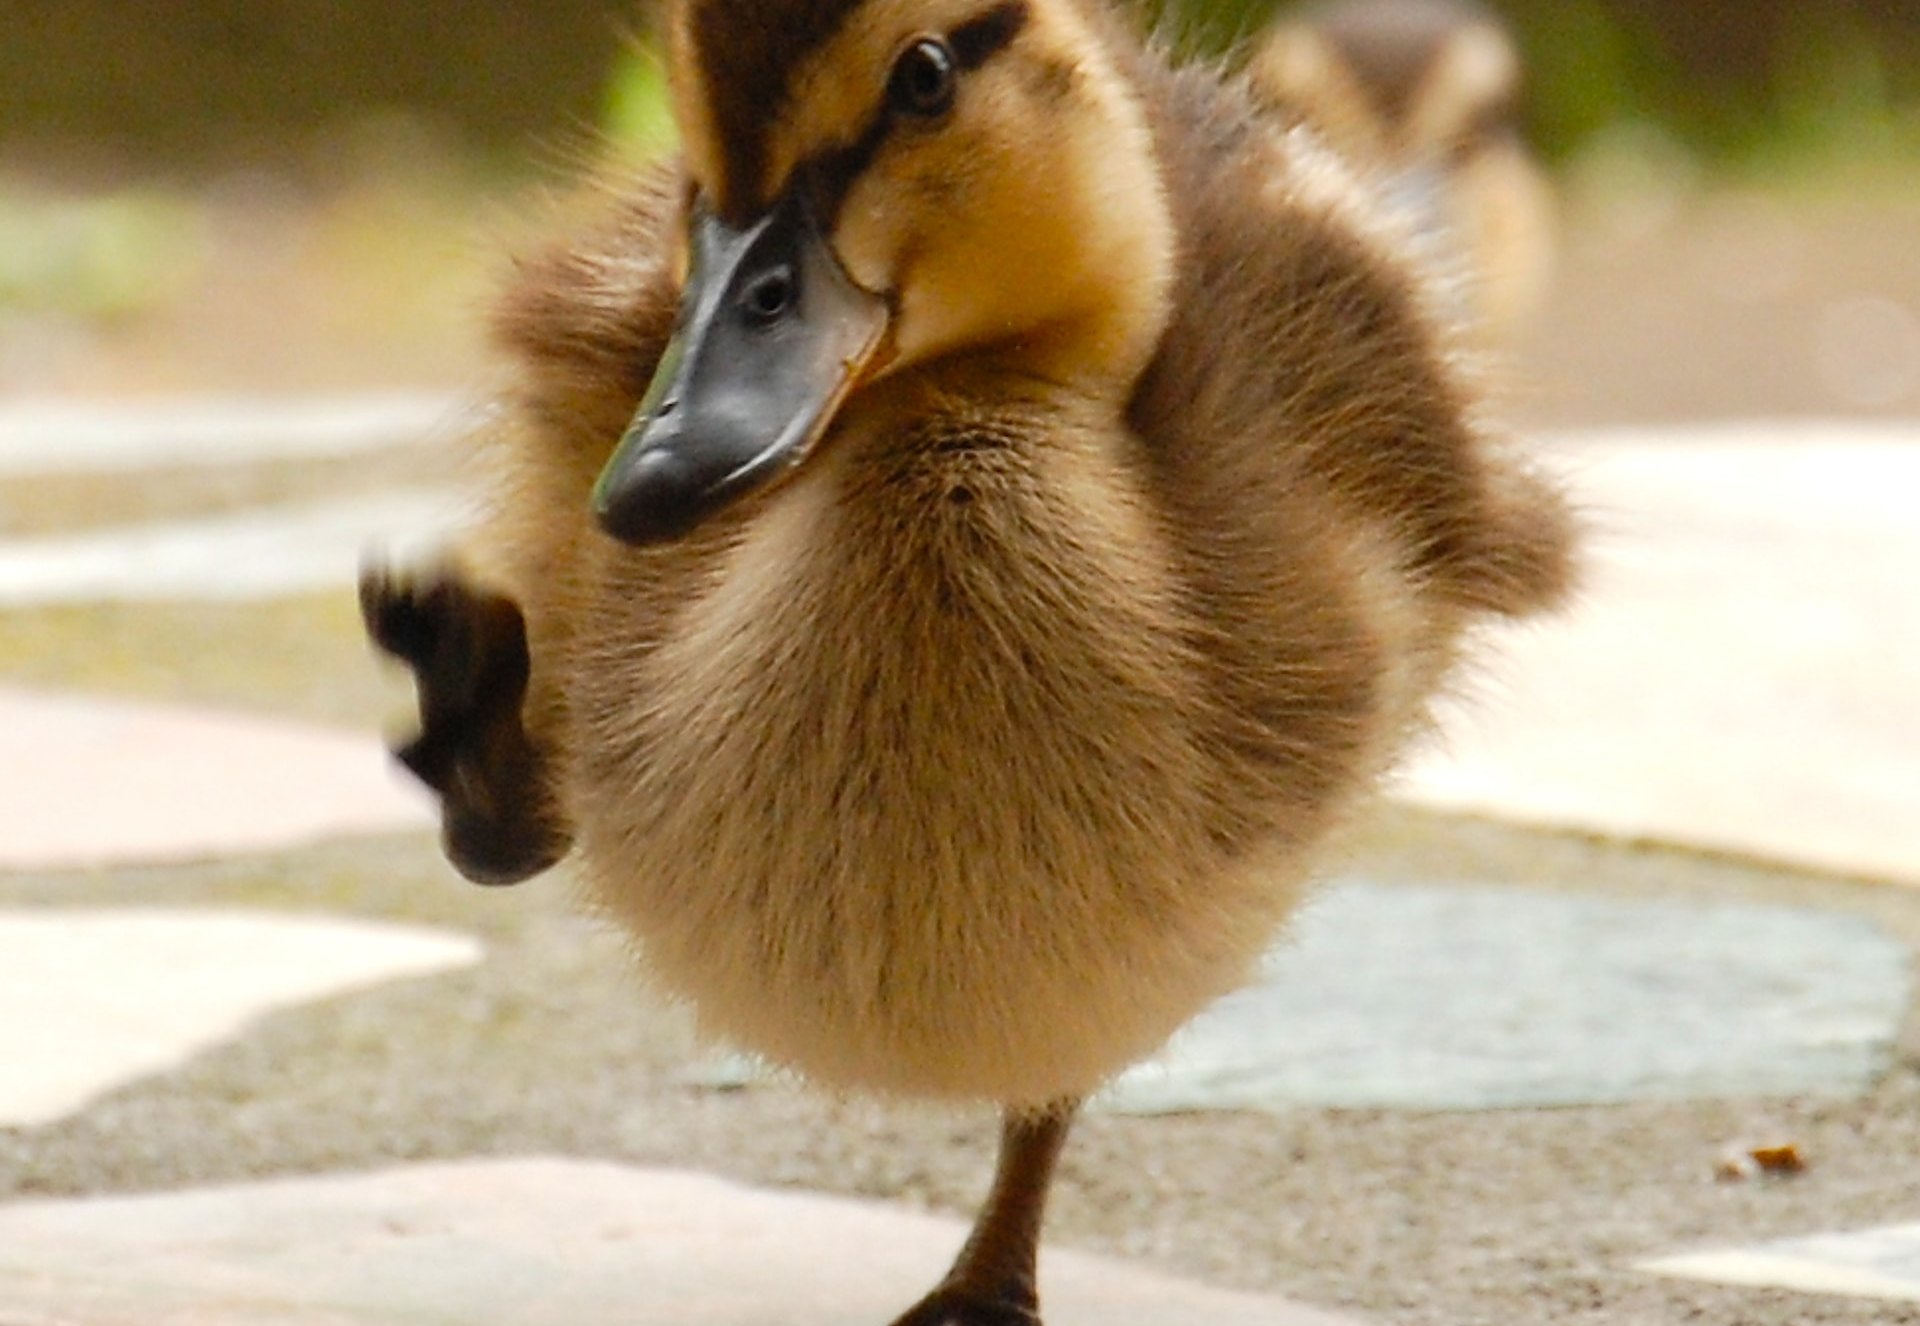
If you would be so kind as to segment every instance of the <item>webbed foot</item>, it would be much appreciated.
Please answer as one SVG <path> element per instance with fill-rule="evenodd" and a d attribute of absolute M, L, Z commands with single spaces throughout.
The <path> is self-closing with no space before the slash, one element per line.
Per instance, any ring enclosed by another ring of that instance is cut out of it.
<path fill-rule="evenodd" d="M 566 853 L 570 837 L 555 807 L 545 757 L 528 734 L 521 715 L 531 669 L 524 617 L 512 599 L 470 585 L 448 570 L 412 575 L 373 565 L 362 571 L 359 602 L 367 631 L 378 648 L 406 664 L 414 674 L 421 725 L 418 735 L 395 748 L 396 758 L 441 798 L 445 853 L 465 877 L 484 884 L 512 884 L 548 868 Z"/>

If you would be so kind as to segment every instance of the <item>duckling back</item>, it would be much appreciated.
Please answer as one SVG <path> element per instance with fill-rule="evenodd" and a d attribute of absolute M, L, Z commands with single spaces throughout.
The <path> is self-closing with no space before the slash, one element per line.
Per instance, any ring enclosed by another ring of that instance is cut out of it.
<path fill-rule="evenodd" d="M 1146 448 L 1195 616 L 1209 632 L 1201 666 L 1231 723 L 1211 741 L 1212 761 L 1244 795 L 1253 837 L 1276 832 L 1303 841 L 1325 824 L 1290 833 L 1287 815 L 1349 804 L 1427 724 L 1427 703 L 1457 666 L 1470 627 L 1488 616 L 1521 617 L 1557 606 L 1574 581 L 1573 527 L 1562 497 L 1483 418 L 1474 354 L 1461 350 L 1466 334 L 1400 218 L 1383 209 L 1364 178 L 1313 134 L 1277 125 L 1243 86 L 1150 60 L 1136 74 L 1151 89 L 1161 156 L 1182 237 L 1178 299 L 1158 354 L 1136 385 L 1128 416 Z"/>

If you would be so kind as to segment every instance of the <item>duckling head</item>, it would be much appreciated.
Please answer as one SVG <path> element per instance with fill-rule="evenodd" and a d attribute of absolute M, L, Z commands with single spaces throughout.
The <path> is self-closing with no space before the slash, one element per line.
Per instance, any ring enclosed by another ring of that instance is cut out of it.
<path fill-rule="evenodd" d="M 1173 262 L 1173 231 L 1143 110 L 1097 20 L 1075 0 L 678 0 L 669 17 L 672 88 L 687 172 L 682 294 L 676 331 L 639 409 L 594 489 L 595 514 L 605 531 L 633 544 L 674 540 L 732 501 L 801 467 L 875 383 L 969 356 L 998 357 L 1025 375 L 1094 389 L 1133 380 L 1164 327 Z"/>

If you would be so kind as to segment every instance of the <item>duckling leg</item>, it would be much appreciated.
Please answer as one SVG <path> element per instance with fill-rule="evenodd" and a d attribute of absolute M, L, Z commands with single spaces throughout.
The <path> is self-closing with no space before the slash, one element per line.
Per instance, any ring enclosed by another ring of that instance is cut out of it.
<path fill-rule="evenodd" d="M 1079 1102 L 1069 1102 L 1041 1115 L 1009 1111 L 1004 1120 L 999 1156 L 993 1188 L 961 1253 L 940 1286 L 892 1326 L 1038 1326 L 1037 1255 L 1047 1193 Z"/>
<path fill-rule="evenodd" d="M 546 756 L 526 731 L 521 714 L 531 669 L 524 617 L 512 600 L 470 586 L 446 571 L 415 578 L 372 566 L 363 572 L 359 590 L 362 616 L 373 643 L 413 669 L 422 731 L 395 751 L 397 759 L 440 796 L 444 847 L 451 862 L 468 878 L 483 884 L 511 884 L 547 868 L 565 854 L 570 838 L 554 803 Z"/>

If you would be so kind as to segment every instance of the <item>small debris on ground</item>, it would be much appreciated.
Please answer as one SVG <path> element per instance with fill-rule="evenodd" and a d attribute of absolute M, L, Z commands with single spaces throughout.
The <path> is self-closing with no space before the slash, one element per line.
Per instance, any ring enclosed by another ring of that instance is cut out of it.
<path fill-rule="evenodd" d="M 1762 1176 L 1784 1177 L 1802 1173 L 1808 1168 L 1807 1159 L 1797 1145 L 1791 1141 L 1759 1146 L 1733 1146 L 1723 1153 L 1715 1165 L 1714 1176 L 1719 1182 L 1743 1182 Z"/>

